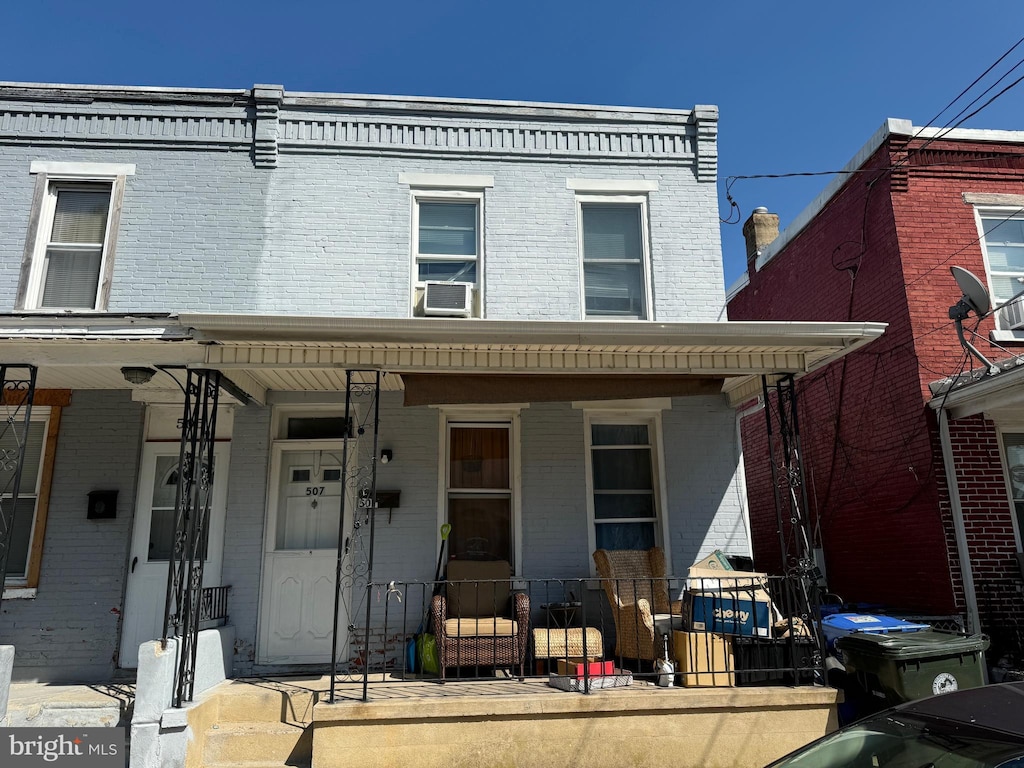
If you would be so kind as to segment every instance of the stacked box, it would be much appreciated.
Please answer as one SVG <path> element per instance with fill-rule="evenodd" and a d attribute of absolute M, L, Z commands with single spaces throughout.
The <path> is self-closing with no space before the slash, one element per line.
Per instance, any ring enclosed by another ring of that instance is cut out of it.
<path fill-rule="evenodd" d="M 673 649 L 679 675 L 680 684 L 686 687 L 730 687 L 735 685 L 733 649 L 730 640 L 722 635 L 697 632 L 673 631 Z"/>

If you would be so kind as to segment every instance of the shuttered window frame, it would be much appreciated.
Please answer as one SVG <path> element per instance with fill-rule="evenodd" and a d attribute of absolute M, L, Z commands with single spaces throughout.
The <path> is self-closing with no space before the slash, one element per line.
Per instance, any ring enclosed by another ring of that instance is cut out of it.
<path fill-rule="evenodd" d="M 70 390 L 37 390 L 31 416 L 33 422 L 45 422 L 45 435 L 38 477 L 22 479 L 22 486 L 26 491 L 21 497 L 31 495 L 28 491 L 33 490 L 36 495 L 26 568 L 23 576 L 4 577 L 4 598 L 34 598 L 39 582 L 58 438 L 63 406 L 70 405 Z"/>
<path fill-rule="evenodd" d="M 32 164 L 31 173 L 36 176 L 36 181 L 18 291 L 15 304 L 17 310 L 48 312 L 67 310 L 83 312 L 104 311 L 108 308 L 121 209 L 127 176 L 134 174 L 134 165 L 118 164 L 38 162 Z M 68 191 L 81 190 L 106 192 L 109 196 L 105 230 L 99 252 L 96 293 L 90 306 L 66 306 L 44 302 L 45 276 L 47 257 L 59 195 L 62 189 Z"/>

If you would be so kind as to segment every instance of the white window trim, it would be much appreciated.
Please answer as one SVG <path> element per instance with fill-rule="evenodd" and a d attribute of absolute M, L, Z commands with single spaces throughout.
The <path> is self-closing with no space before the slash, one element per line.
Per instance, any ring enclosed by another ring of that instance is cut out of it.
<path fill-rule="evenodd" d="M 399 173 L 399 183 L 408 185 L 412 187 L 446 189 L 464 189 L 468 190 L 490 188 L 494 187 L 494 177 L 489 175 L 445 174 L 412 173 Z"/>
<path fill-rule="evenodd" d="M 592 424 L 646 424 L 650 432 L 650 437 L 654 501 L 656 518 L 654 523 L 656 540 L 655 545 L 662 548 L 665 555 L 667 572 L 672 574 L 667 498 L 667 488 L 664 469 L 664 453 L 662 410 L 608 408 L 584 408 L 584 438 L 588 547 L 590 552 L 596 551 L 596 519 L 594 507 L 594 490 L 592 444 Z M 598 576 L 595 564 L 590 562 L 591 577 Z"/>
<path fill-rule="evenodd" d="M 610 322 L 647 322 L 655 320 L 652 284 L 652 268 L 650 252 L 650 242 L 649 203 L 647 195 L 597 194 L 582 194 L 576 193 L 578 263 L 579 269 L 580 318 L 585 321 Z M 583 207 L 588 204 L 635 205 L 640 206 L 642 253 L 641 271 L 643 282 L 644 317 L 637 318 L 609 315 L 588 316 L 586 308 L 584 252 Z"/>
<path fill-rule="evenodd" d="M 654 180 L 649 180 L 569 178 L 566 182 L 566 188 L 574 191 L 588 193 L 625 194 L 645 193 L 658 191 L 660 185 Z"/>
<path fill-rule="evenodd" d="M 109 185 L 110 195 L 106 229 L 104 234 L 96 293 L 92 308 L 68 308 L 73 311 L 85 313 L 106 311 L 108 304 L 126 177 L 135 174 L 135 164 L 81 163 L 32 161 L 29 172 L 37 176 L 30 217 L 29 230 L 22 262 L 20 279 L 15 305 L 19 311 L 43 312 L 61 311 L 61 308 L 41 308 L 42 280 L 43 267 L 55 210 L 57 195 L 51 191 L 63 183 Z"/>
<path fill-rule="evenodd" d="M 495 424 L 508 424 L 510 428 L 510 478 L 512 526 L 513 530 L 513 574 L 522 576 L 522 518 L 521 437 L 521 411 L 528 404 L 509 404 L 493 408 L 470 406 L 446 406 L 438 408 L 439 426 L 437 493 L 437 548 L 441 545 L 440 529 L 447 521 L 448 470 L 448 428 L 451 423 Z"/>
<path fill-rule="evenodd" d="M 1016 551 L 1024 553 L 1024 533 L 1019 528 L 1015 503 L 1013 496 L 1013 491 L 1007 459 L 1005 439 L 1004 435 L 1008 433 L 1017 434 L 1024 434 L 1024 423 L 1014 428 L 1010 425 L 997 424 L 999 451 L 999 458 L 1007 496 L 1006 496 L 1014 534 Z"/>
<path fill-rule="evenodd" d="M 974 204 L 973 209 L 985 271 L 986 286 L 992 299 L 993 306 L 998 306 L 993 293 L 993 274 L 988 253 L 988 246 L 983 225 L 983 218 L 999 218 L 1024 219 L 1024 197 L 1020 206 L 1002 206 L 982 204 Z M 996 328 L 992 333 L 994 340 L 1000 340 L 1013 341 L 1022 339 L 1021 329 L 1015 330 L 1003 327 L 1002 312 L 997 312 L 995 318 Z M 1000 300 L 1006 301 L 1009 297 Z M 1024 290 L 1023 284 L 1020 290 Z"/>
<path fill-rule="evenodd" d="M 411 259 L 409 316 L 414 317 L 417 291 L 425 288 L 425 281 L 419 280 L 418 266 L 421 258 L 430 261 L 451 261 L 455 262 L 476 261 L 476 279 L 474 283 L 474 306 L 479 306 L 479 313 L 474 312 L 474 316 L 482 317 L 485 315 L 483 298 L 485 289 L 484 270 L 485 239 L 484 232 L 484 195 L 482 190 L 474 191 L 463 189 L 434 189 L 420 188 L 411 190 L 411 219 L 410 250 Z M 422 202 L 459 203 L 473 202 L 476 206 L 476 257 L 457 255 L 450 256 L 432 254 L 420 255 L 419 250 L 419 207 Z"/>

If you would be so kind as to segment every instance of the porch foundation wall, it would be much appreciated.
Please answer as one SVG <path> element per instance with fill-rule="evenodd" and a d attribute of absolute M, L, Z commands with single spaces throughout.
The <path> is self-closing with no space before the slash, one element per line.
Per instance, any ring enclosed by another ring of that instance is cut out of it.
<path fill-rule="evenodd" d="M 537 698 L 513 696 L 509 697 L 431 701 L 429 708 L 417 701 L 373 702 L 365 704 L 317 704 L 314 713 L 312 768 L 411 766 L 549 768 L 585 766 L 592 768 L 617 768 L 671 765 L 682 768 L 757 768 L 837 728 L 836 691 L 825 687 L 695 691 L 672 689 L 656 693 L 627 690 L 587 695 L 575 694 Z"/>
<path fill-rule="evenodd" d="M 164 649 L 159 641 L 147 642 L 140 646 L 135 705 L 131 725 L 130 768 L 179 768 L 184 765 L 190 742 L 206 731 L 210 705 L 203 694 L 230 677 L 235 635 L 233 626 L 201 631 L 198 636 L 193 701 L 179 709 L 172 708 L 174 689 L 175 669 L 178 662 L 179 640 L 171 638 Z"/>

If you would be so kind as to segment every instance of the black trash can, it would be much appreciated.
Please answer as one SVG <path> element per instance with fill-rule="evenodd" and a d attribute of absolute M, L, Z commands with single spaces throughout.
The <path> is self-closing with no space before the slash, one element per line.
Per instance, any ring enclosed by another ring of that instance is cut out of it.
<path fill-rule="evenodd" d="M 982 634 L 968 635 L 932 629 L 913 632 L 893 634 L 853 634 L 837 638 L 836 646 L 843 652 L 847 673 L 864 692 L 891 705 L 965 688 L 984 685 L 984 666 L 983 653 L 988 647 L 990 641 Z"/>

